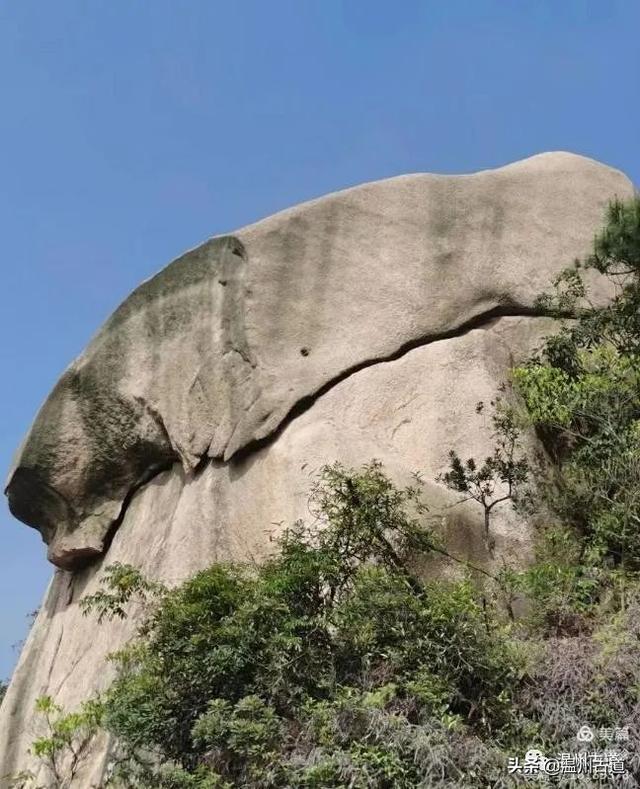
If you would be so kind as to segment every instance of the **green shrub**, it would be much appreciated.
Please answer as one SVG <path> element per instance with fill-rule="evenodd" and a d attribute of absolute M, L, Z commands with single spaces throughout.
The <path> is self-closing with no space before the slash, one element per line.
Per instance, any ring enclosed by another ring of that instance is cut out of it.
<path fill-rule="evenodd" d="M 454 730 L 470 740 L 499 730 L 510 717 L 508 701 L 517 671 L 515 655 L 496 627 L 488 627 L 488 613 L 471 581 L 426 583 L 408 567 L 417 550 L 429 552 L 436 539 L 419 518 L 424 511 L 416 488 L 397 489 L 375 461 L 359 470 L 327 466 L 313 490 L 311 504 L 317 518 L 313 529 L 298 523 L 281 537 L 278 553 L 261 567 L 216 565 L 161 596 L 135 643 L 115 656 L 121 673 L 104 700 L 105 724 L 129 754 L 155 753 L 159 763 L 139 773 L 140 786 L 172 780 L 176 786 L 415 786 L 420 780 L 417 755 L 425 737 L 430 741 Z M 396 739 L 391 743 L 381 734 L 386 731 Z"/>
<path fill-rule="evenodd" d="M 607 226 L 595 241 L 593 255 L 558 278 L 556 298 L 547 297 L 543 303 L 560 314 L 570 308 L 577 318 L 569 322 L 555 335 L 547 339 L 538 355 L 513 372 L 514 386 L 523 399 L 526 414 L 542 438 L 552 462 L 550 473 L 538 483 L 548 508 L 560 522 L 581 532 L 585 540 L 582 561 L 596 564 L 606 559 L 634 571 L 640 567 L 640 197 L 626 203 L 615 203 L 610 207 Z M 607 307 L 590 307 L 579 301 L 588 293 L 581 276 L 581 268 L 595 269 L 614 283 L 616 295 Z"/>

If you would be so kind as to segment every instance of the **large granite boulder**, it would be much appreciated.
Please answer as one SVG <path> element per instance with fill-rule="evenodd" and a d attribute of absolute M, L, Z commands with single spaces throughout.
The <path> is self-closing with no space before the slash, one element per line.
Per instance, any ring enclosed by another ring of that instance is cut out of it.
<path fill-rule="evenodd" d="M 40 531 L 57 569 L 0 711 L 0 776 L 35 765 L 26 752 L 34 734 L 34 700 L 45 692 L 70 709 L 110 681 L 104 658 L 132 634 L 136 617 L 99 626 L 79 613 L 78 599 L 96 589 L 105 566 L 115 561 L 134 563 L 151 576 L 173 584 L 217 559 L 263 557 L 272 530 L 305 515 L 309 482 L 322 464 L 337 459 L 356 465 L 377 457 L 400 483 L 420 469 L 428 482 L 445 468 L 449 448 L 483 456 L 490 447 L 490 427 L 473 412 L 476 401 L 492 399 L 511 365 L 531 352 L 553 323 L 535 312 L 535 298 L 565 265 L 588 252 L 610 198 L 631 196 L 634 187 L 620 171 L 566 152 L 540 155 L 496 170 L 461 176 L 409 175 L 360 186 L 290 209 L 232 234 L 211 239 L 174 262 L 143 284 L 123 303 L 64 374 L 41 409 L 14 462 L 6 488 L 12 513 Z M 479 527 L 480 514 L 470 505 L 446 509 L 450 539 L 461 554 L 485 562 Z M 495 525 L 498 555 L 522 558 L 529 544 L 527 527 L 504 508 Z M 97 743 L 76 783 L 80 788 L 97 782 L 104 767 L 106 743 Z M 430 481 L 424 493 L 434 507 L 453 503 L 450 492 Z"/>

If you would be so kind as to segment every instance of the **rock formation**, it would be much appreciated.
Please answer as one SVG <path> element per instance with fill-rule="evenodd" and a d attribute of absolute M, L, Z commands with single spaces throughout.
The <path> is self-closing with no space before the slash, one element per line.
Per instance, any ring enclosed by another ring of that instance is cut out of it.
<path fill-rule="evenodd" d="M 464 176 L 409 175 L 356 187 L 292 208 L 232 234 L 213 238 L 179 258 L 131 293 L 62 377 L 39 412 L 15 459 L 6 490 L 13 515 L 40 531 L 57 568 L 0 711 L 0 776 L 38 766 L 26 753 L 34 734 L 34 700 L 46 692 L 70 710 L 110 681 L 110 670 L 103 658 L 130 637 L 136 619 L 99 625 L 80 614 L 78 600 L 96 589 L 105 566 L 119 560 L 139 566 L 149 576 L 173 584 L 215 560 L 265 555 L 269 532 L 304 515 L 310 480 L 322 464 L 338 459 L 355 466 L 376 456 L 399 482 L 418 469 L 430 481 L 446 466 L 448 449 L 483 456 L 490 447 L 489 428 L 474 412 L 475 402 L 492 398 L 511 364 L 527 355 L 551 327 L 551 320 L 535 314 L 535 298 L 565 265 L 588 252 L 610 198 L 631 196 L 634 187 L 622 173 L 580 156 L 553 152 L 498 169 Z M 480 513 L 467 506 L 448 510 L 451 537 L 460 552 L 481 560 Z M 498 553 L 522 556 L 528 545 L 527 529 L 505 510 L 496 521 Z M 106 744 L 98 742 L 77 786 L 96 784 L 104 767 Z M 452 502 L 451 493 L 429 481 L 426 500 Z"/>

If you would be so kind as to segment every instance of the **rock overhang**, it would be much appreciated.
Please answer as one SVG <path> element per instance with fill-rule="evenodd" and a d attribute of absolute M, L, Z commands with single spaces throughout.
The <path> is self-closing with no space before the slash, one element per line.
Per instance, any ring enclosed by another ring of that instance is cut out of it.
<path fill-rule="evenodd" d="M 228 462 L 274 435 L 290 419 L 355 370 L 501 314 L 533 314 L 535 298 L 563 266 L 587 252 L 610 198 L 631 196 L 634 188 L 622 173 L 571 153 L 539 155 L 500 169 L 462 176 L 409 175 L 359 186 L 298 206 L 225 236 L 216 237 L 185 254 L 142 285 L 116 310 L 80 357 L 66 371 L 42 407 L 17 456 L 7 484 L 8 503 L 15 516 L 41 531 L 54 564 L 74 569 L 102 552 L 132 493 L 155 472 L 179 461 L 188 473 L 210 458 Z"/>

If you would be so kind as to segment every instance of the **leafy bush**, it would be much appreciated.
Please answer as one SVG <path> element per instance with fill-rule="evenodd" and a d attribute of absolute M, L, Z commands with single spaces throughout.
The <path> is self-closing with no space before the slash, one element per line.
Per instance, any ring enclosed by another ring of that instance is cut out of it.
<path fill-rule="evenodd" d="M 139 786 L 156 786 L 171 773 L 174 786 L 417 786 L 434 768 L 424 753 L 443 752 L 442 777 L 463 774 L 457 750 L 485 750 L 477 737 L 497 731 L 509 717 L 509 690 L 518 672 L 508 642 L 488 625 L 487 614 L 471 581 L 425 583 L 409 569 L 408 558 L 431 550 L 435 536 L 419 521 L 423 508 L 416 488 L 396 489 L 376 462 L 356 471 L 336 465 L 325 468 L 310 500 L 317 519 L 313 529 L 298 523 L 280 538 L 278 554 L 258 568 L 217 564 L 175 589 L 164 593 L 138 639 L 116 657 L 121 673 L 104 700 L 104 724 L 136 758 Z M 158 764 L 141 770 L 141 756 L 153 752 Z M 455 748 L 448 741 L 450 731 L 456 731 Z M 106 580 L 117 586 L 116 574 Z M 489 763 L 500 762 L 495 753 Z"/>
<path fill-rule="evenodd" d="M 548 481 L 540 486 L 549 508 L 562 524 L 576 528 L 585 537 L 583 561 L 594 565 L 605 559 L 634 571 L 640 568 L 640 197 L 626 203 L 616 202 L 610 207 L 607 226 L 596 239 L 593 256 L 559 276 L 555 297 L 546 296 L 543 304 L 560 315 L 570 308 L 577 319 L 566 323 L 560 332 L 547 339 L 539 354 L 513 373 L 514 384 L 522 397 L 527 415 L 543 440 L 553 463 Z M 612 281 L 617 294 L 606 307 L 585 306 L 580 300 L 588 294 L 580 270 L 593 268 Z"/>
<path fill-rule="evenodd" d="M 56 789 L 71 789 L 74 785 L 76 775 L 89 753 L 89 747 L 99 728 L 102 716 L 102 708 L 99 700 L 91 700 L 84 703 L 78 711 L 69 713 L 64 711 L 50 696 L 42 696 L 36 700 L 36 712 L 44 732 L 34 740 L 31 746 L 31 753 L 46 767 L 47 777 L 47 786 Z M 11 778 L 8 785 L 17 789 L 41 787 L 32 772 L 24 772 Z"/>

